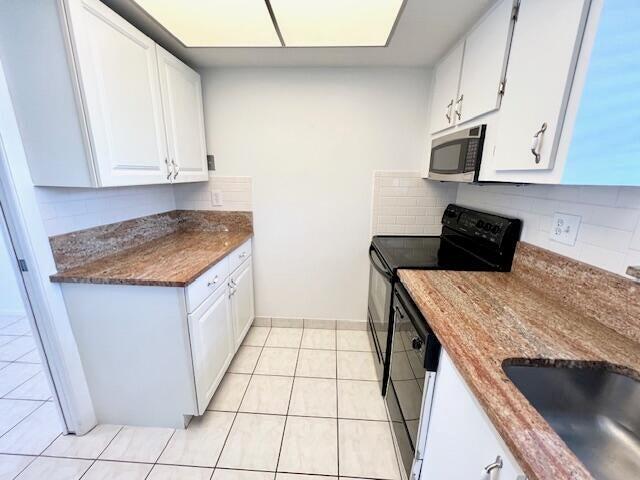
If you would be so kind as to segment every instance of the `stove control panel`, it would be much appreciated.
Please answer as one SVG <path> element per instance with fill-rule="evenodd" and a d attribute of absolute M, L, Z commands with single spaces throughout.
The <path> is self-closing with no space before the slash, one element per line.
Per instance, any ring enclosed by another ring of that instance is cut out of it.
<path fill-rule="evenodd" d="M 490 242 L 497 245 L 501 244 L 507 235 L 516 230 L 519 237 L 521 221 L 517 219 L 509 218 L 465 208 L 454 204 L 450 204 L 445 211 L 442 220 L 442 224 L 452 229 L 469 237 Z"/>

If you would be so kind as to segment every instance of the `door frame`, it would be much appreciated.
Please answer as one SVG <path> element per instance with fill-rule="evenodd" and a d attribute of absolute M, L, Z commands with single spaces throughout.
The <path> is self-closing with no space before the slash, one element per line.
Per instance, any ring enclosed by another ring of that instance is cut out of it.
<path fill-rule="evenodd" d="M 63 433 L 75 433 L 81 435 L 92 429 L 97 423 L 90 394 L 60 288 L 49 281 L 49 275 L 55 272 L 55 263 L 37 201 L 35 190 L 30 176 L 25 153 L 3 68 L 0 61 L 0 234 L 5 236 L 12 256 L 17 260 L 12 263 L 17 283 L 22 295 L 26 313 L 34 333 L 34 338 L 44 362 L 43 366 L 52 387 L 54 401 L 61 416 Z M 24 262 L 28 271 L 22 271 L 18 266 L 18 258 Z"/>

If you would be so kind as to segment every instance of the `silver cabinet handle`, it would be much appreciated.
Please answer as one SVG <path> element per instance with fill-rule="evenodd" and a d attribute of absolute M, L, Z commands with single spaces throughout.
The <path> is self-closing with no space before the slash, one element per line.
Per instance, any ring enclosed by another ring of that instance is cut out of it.
<path fill-rule="evenodd" d="M 453 106 L 454 101 L 452 98 L 449 104 L 448 104 L 446 109 L 445 112 L 445 116 L 447 119 L 447 121 L 450 125 L 451 121 L 451 110 Z"/>
<path fill-rule="evenodd" d="M 457 116 L 459 121 L 461 118 L 461 107 L 463 99 L 463 95 L 462 93 L 458 99 L 457 98 L 456 104 L 455 113 Z"/>
<path fill-rule="evenodd" d="M 501 457 L 497 456 L 495 461 L 484 467 L 483 477 L 484 476 L 488 475 L 490 479 L 491 477 L 491 473 L 495 470 L 501 469 L 503 466 L 503 461 Z"/>
<path fill-rule="evenodd" d="M 217 274 L 212 280 L 207 283 L 207 286 L 210 287 L 218 283 L 219 279 L 219 277 Z"/>
<path fill-rule="evenodd" d="M 167 167 L 167 175 L 166 179 L 169 180 L 170 180 L 173 173 L 171 163 L 170 163 L 168 158 L 165 158 L 165 163 Z"/>
<path fill-rule="evenodd" d="M 237 286 L 236 282 L 232 279 L 230 279 L 230 286 L 233 287 L 237 287 Z"/>
<path fill-rule="evenodd" d="M 241 258 L 241 259 L 246 257 L 247 255 L 247 253 L 245 252 L 241 252 L 243 253 L 239 254 L 239 258 Z"/>
<path fill-rule="evenodd" d="M 547 124 L 545 121 L 540 128 L 534 135 L 532 140 L 531 151 L 535 158 L 535 162 L 536 164 L 540 163 L 540 155 L 539 148 L 542 137 L 547 128 Z"/>
<path fill-rule="evenodd" d="M 171 159 L 171 162 L 174 168 L 174 172 L 173 177 L 174 181 L 176 179 L 180 171 L 180 167 L 179 166 L 175 161 L 174 159 Z"/>

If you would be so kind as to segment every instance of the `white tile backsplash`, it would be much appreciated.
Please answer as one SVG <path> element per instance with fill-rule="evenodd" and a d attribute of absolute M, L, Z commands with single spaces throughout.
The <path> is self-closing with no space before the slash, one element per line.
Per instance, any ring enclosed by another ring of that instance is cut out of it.
<path fill-rule="evenodd" d="M 176 185 L 174 185 L 174 190 L 177 209 L 215 210 L 222 211 L 252 211 L 252 181 L 251 177 L 225 177 L 215 176 L 210 173 L 210 177 L 208 182 L 204 182 Z M 213 191 L 218 191 L 222 192 L 222 205 L 218 206 L 213 203 Z"/>
<path fill-rule="evenodd" d="M 463 185 L 459 186 L 456 202 L 466 206 L 519 217 L 524 221 L 522 240 L 619 274 L 625 274 L 626 266 L 640 263 L 640 187 L 592 187 L 527 185 L 523 186 L 507 185 Z M 571 246 L 561 244 L 548 239 L 553 212 L 581 215 L 582 219 L 575 245 Z"/>
<path fill-rule="evenodd" d="M 404 171 L 375 171 L 374 176 L 372 221 L 372 235 L 398 234 L 419 235 L 439 235 L 441 231 L 441 218 L 447 204 L 455 201 L 456 193 L 456 185 L 429 181 L 422 178 L 420 172 Z"/>
<path fill-rule="evenodd" d="M 143 186 L 93 189 L 76 188 L 36 187 L 36 193 L 42 217 L 49 236 L 57 235 L 69 232 L 172 210 L 176 208 L 174 193 L 171 185 L 150 185 Z"/>

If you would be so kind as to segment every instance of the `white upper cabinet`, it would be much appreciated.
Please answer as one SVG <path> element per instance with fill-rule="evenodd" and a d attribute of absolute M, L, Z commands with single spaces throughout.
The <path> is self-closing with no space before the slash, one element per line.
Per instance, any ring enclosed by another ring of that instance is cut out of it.
<path fill-rule="evenodd" d="M 208 180 L 203 110 L 202 91 L 200 75 L 161 47 L 157 45 L 158 68 L 159 72 L 168 147 L 168 156 L 172 170 L 172 181 L 177 182 L 204 181 Z"/>
<path fill-rule="evenodd" d="M 501 105 L 495 140 L 493 166 L 496 171 L 545 170 L 553 167 L 578 54 L 590 0 L 522 0 L 512 43 L 507 74 L 507 89 Z"/>
<path fill-rule="evenodd" d="M 0 49 L 25 147 L 32 180 L 37 186 L 98 187 L 169 183 L 176 181 L 207 181 L 207 172 L 201 85 L 199 74 L 158 47 L 156 43 L 98 0 L 59 0 L 54 2 L 6 2 L 0 22 Z"/>
<path fill-rule="evenodd" d="M 166 180 L 167 171 L 164 160 L 167 153 L 155 43 L 101 3 L 94 0 L 69 0 L 67 9 L 73 45 L 87 120 L 91 147 L 97 169 L 98 181 L 101 186 L 113 186 L 152 183 L 160 183 Z"/>
<path fill-rule="evenodd" d="M 466 38 L 460 85 L 455 112 L 456 120 L 458 124 L 474 119 L 484 114 L 498 109 L 500 105 L 502 86 L 505 74 L 513 30 L 515 7 L 514 0 L 502 0 L 473 28 Z"/>
<path fill-rule="evenodd" d="M 434 86 L 432 92 L 430 132 L 435 133 L 441 131 L 455 125 L 454 113 L 457 96 L 464 49 L 464 42 L 461 42 L 441 60 L 435 68 L 434 81 Z"/>

